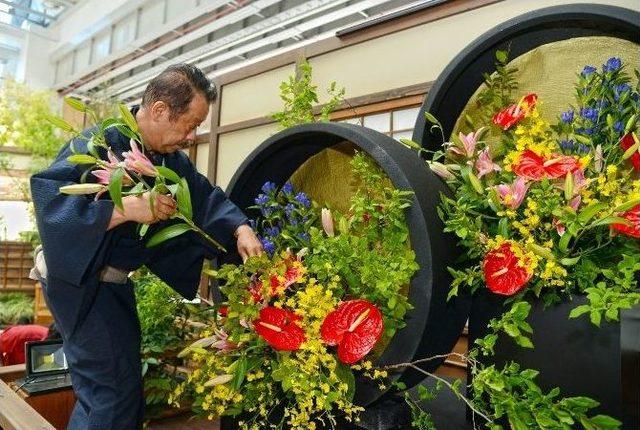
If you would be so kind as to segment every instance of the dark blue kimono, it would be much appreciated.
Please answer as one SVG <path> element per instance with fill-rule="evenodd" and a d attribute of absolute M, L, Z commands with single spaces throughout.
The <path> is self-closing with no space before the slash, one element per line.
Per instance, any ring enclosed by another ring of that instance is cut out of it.
<path fill-rule="evenodd" d="M 190 232 L 150 249 L 145 248 L 145 240 L 139 238 L 135 223 L 129 222 L 107 231 L 114 206 L 108 195 L 97 201 L 92 196 L 72 196 L 59 193 L 60 186 L 79 183 L 87 166 L 72 165 L 65 160 L 72 153 L 66 144 L 51 166 L 31 178 L 31 189 L 37 222 L 48 270 L 47 280 L 43 280 L 45 296 L 64 341 L 64 349 L 70 368 L 75 393 L 78 400 L 69 425 L 69 429 L 134 429 L 141 428 L 144 402 L 142 390 L 140 352 L 140 330 L 132 284 L 109 284 L 99 280 L 100 271 L 107 265 L 126 271 L 132 271 L 144 265 L 183 296 L 192 300 L 197 292 L 204 258 L 214 257 L 216 251 L 195 233 Z M 171 154 L 160 154 L 149 156 L 155 164 L 164 164 L 186 178 L 190 187 L 195 223 L 230 250 L 234 245 L 234 231 L 248 221 L 244 214 L 227 198 L 221 189 L 213 186 L 196 169 L 185 154 L 179 151 Z M 129 140 L 112 127 L 106 134 L 107 140 L 116 154 L 129 150 Z M 149 238 L 153 233 L 175 221 L 169 220 L 152 225 L 145 237 Z M 86 143 L 78 139 L 73 142 L 77 152 L 86 152 Z M 91 174 L 85 175 L 86 181 L 95 180 Z"/>

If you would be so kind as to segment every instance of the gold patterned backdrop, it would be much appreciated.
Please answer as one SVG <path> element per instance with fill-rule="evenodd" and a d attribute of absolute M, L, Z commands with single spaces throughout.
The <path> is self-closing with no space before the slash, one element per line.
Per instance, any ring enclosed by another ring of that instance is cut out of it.
<path fill-rule="evenodd" d="M 518 70 L 515 77 L 521 86 L 514 95 L 516 99 L 521 96 L 534 91 L 539 96 L 538 105 L 542 116 L 553 123 L 557 120 L 557 116 L 571 104 L 574 104 L 574 85 L 577 80 L 577 76 L 586 64 L 599 67 L 611 57 L 620 57 L 627 66 L 627 70 L 633 77 L 633 68 L 640 68 L 640 45 L 619 38 L 600 36 L 574 38 L 547 44 L 534 49 L 510 61 L 508 66 L 515 66 Z M 475 100 L 478 94 L 484 87 L 482 84 L 470 99 L 454 127 L 452 135 L 457 135 L 460 129 L 466 114 L 473 116 Z"/>

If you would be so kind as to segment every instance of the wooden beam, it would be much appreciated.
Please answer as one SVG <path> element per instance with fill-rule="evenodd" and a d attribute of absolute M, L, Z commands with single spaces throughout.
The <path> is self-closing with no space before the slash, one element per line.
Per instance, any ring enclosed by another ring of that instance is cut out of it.
<path fill-rule="evenodd" d="M 427 82 L 419 84 L 403 87 L 371 94 L 364 96 L 347 99 L 329 116 L 332 121 L 336 121 L 358 116 L 366 115 L 378 112 L 385 112 L 394 109 L 412 106 L 418 106 L 422 104 L 425 95 L 432 86 L 433 82 Z M 276 122 L 269 116 L 261 117 L 217 127 L 217 135 L 260 126 L 270 124 Z M 321 105 L 314 107 L 314 113 L 318 114 L 323 106 Z"/>
<path fill-rule="evenodd" d="M 219 137 L 220 111 L 222 96 L 222 86 L 216 79 L 215 83 L 218 90 L 218 96 L 214 101 L 212 105 L 211 122 L 210 126 L 209 139 L 210 146 L 209 147 L 207 174 L 208 180 L 215 185 L 217 181 L 217 163 L 218 157 Z"/>
<path fill-rule="evenodd" d="M 4 430 L 57 430 L 40 415 L 17 394 L 3 381 L 0 381 L 0 427 Z"/>
<path fill-rule="evenodd" d="M 17 379 L 24 377 L 26 373 L 26 368 L 25 364 L 19 364 L 15 365 L 5 366 L 0 366 L 0 380 L 1 380 L 7 383 L 15 381 Z"/>

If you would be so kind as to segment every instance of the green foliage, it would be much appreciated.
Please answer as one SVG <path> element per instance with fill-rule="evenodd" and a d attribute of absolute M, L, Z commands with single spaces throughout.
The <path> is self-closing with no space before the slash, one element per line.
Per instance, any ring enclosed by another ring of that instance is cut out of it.
<path fill-rule="evenodd" d="M 404 393 L 405 402 L 409 405 L 412 419 L 411 424 L 412 428 L 420 430 L 436 430 L 436 427 L 431 415 L 428 411 L 424 410 L 421 403 L 434 400 L 443 387 L 439 382 L 433 389 L 419 384 L 413 397 L 409 392 Z"/>
<path fill-rule="evenodd" d="M 0 293 L 0 325 L 6 325 L 17 324 L 20 319 L 25 318 L 32 320 L 34 313 L 34 299 L 25 293 Z"/>
<path fill-rule="evenodd" d="M 411 306 L 407 299 L 406 288 L 418 267 L 415 261 L 415 254 L 409 245 L 409 233 L 405 217 L 405 211 L 411 204 L 412 192 L 395 189 L 389 185 L 387 177 L 374 162 L 362 154 L 357 154 L 352 161 L 353 170 L 358 185 L 356 194 L 352 198 L 348 216 L 334 213 L 340 234 L 328 238 L 318 229 L 311 229 L 311 251 L 307 259 L 309 270 L 317 275 L 318 281 L 327 281 L 337 277 L 345 283 L 344 288 L 352 296 L 365 298 L 380 305 L 386 321 L 386 335 L 391 338 L 397 329 L 404 327 L 404 316 Z"/>
<path fill-rule="evenodd" d="M 25 85 L 11 80 L 5 80 L 3 86 L 0 90 L 0 146 L 14 146 L 28 150 L 35 159 L 34 163 L 40 164 L 52 159 L 57 153 L 65 140 L 56 130 L 56 127 L 46 120 L 53 114 L 52 105 L 54 97 L 52 93 L 45 91 L 38 91 L 32 90 Z"/>
<path fill-rule="evenodd" d="M 517 430 L 540 429 L 566 429 L 583 428 L 587 430 L 604 429 L 618 429 L 622 425 L 619 421 L 604 415 L 589 416 L 589 411 L 600 404 L 596 401 L 586 397 L 573 397 L 559 398 L 560 390 L 555 388 L 546 393 L 537 386 L 534 381 L 538 374 L 536 370 L 529 369 L 521 370 L 519 364 L 511 362 L 502 369 L 498 369 L 494 366 L 474 369 L 472 386 L 474 395 L 473 400 L 478 407 L 488 411 L 496 422 L 505 416 L 511 429 Z M 494 422 L 489 428 L 497 430 L 503 427 Z"/>
<path fill-rule="evenodd" d="M 632 254 L 624 254 L 615 266 L 603 269 L 590 260 L 584 260 L 580 267 L 584 270 L 583 276 L 587 282 L 595 280 L 599 274 L 603 276 L 605 280 L 596 283 L 584 289 L 587 294 L 588 303 L 577 307 L 571 311 L 570 318 L 575 318 L 587 313 L 592 323 L 599 326 L 603 318 L 608 322 L 619 321 L 619 312 L 623 309 L 628 309 L 640 302 L 640 296 L 636 275 L 640 270 L 640 253 L 636 252 Z"/>
<path fill-rule="evenodd" d="M 328 122 L 330 113 L 342 102 L 345 92 L 345 88 L 338 88 L 336 82 L 331 82 L 326 91 L 330 98 L 328 102 L 322 106 L 317 119 L 315 117 L 313 109 L 319 102 L 317 86 L 312 84 L 312 66 L 306 60 L 297 64 L 297 72 L 295 76 L 291 76 L 285 81 L 280 84 L 280 97 L 284 103 L 283 110 L 273 114 L 272 118 L 278 122 L 283 129 L 297 125 L 307 123 L 318 122 Z"/>
<path fill-rule="evenodd" d="M 476 100 L 477 113 L 471 117 L 465 118 L 465 125 L 469 131 L 473 131 L 479 128 L 478 124 L 484 125 L 489 123 L 494 113 L 514 102 L 512 95 L 513 91 L 518 90 L 518 83 L 515 76 L 519 69 L 508 65 L 508 51 L 497 50 L 496 53 L 495 71 L 493 74 L 483 73 L 485 87 L 479 93 Z"/>
<path fill-rule="evenodd" d="M 533 344 L 528 336 L 533 332 L 532 328 L 526 321 L 531 309 L 531 305 L 527 302 L 523 301 L 514 301 L 509 311 L 502 314 L 499 319 L 493 318 L 489 323 L 490 333 L 483 338 L 477 339 L 476 342 L 482 355 L 493 355 L 495 343 L 498 339 L 498 333 L 503 332 L 513 339 L 520 346 L 526 348 L 533 348 Z"/>
<path fill-rule="evenodd" d="M 141 346 L 142 366 L 146 408 L 146 419 L 152 419 L 171 407 L 168 400 L 170 395 L 185 376 L 177 372 L 177 366 L 182 364 L 182 360 L 177 358 L 177 352 L 199 332 L 200 328 L 194 326 L 192 321 L 201 318 L 202 311 L 195 305 L 185 303 L 179 295 L 167 285 L 155 276 L 142 269 L 136 275 L 134 280 L 138 317 L 140 321 L 142 339 Z"/>

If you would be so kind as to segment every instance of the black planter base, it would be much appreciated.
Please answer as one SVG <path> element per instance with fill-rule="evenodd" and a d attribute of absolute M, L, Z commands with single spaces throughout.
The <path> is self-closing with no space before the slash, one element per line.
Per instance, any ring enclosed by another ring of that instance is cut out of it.
<path fill-rule="evenodd" d="M 573 320 L 567 318 L 572 309 L 587 302 L 585 296 L 575 296 L 573 300 L 544 310 L 542 303 L 534 304 L 528 321 L 534 329 L 533 339 L 534 350 L 521 348 L 505 335 L 496 343 L 496 355 L 490 359 L 500 367 L 506 362 L 512 360 L 521 364 L 522 368 L 531 368 L 541 371 L 536 381 L 545 391 L 559 386 L 562 396 L 588 396 L 602 403 L 595 412 L 610 415 L 622 421 L 624 429 L 635 430 L 640 429 L 640 306 L 622 312 L 620 324 L 603 322 L 600 328 L 591 324 L 587 315 Z M 475 295 L 469 322 L 469 345 L 487 333 L 487 325 L 490 319 L 497 316 L 503 311 L 502 298 L 485 293 Z"/>

